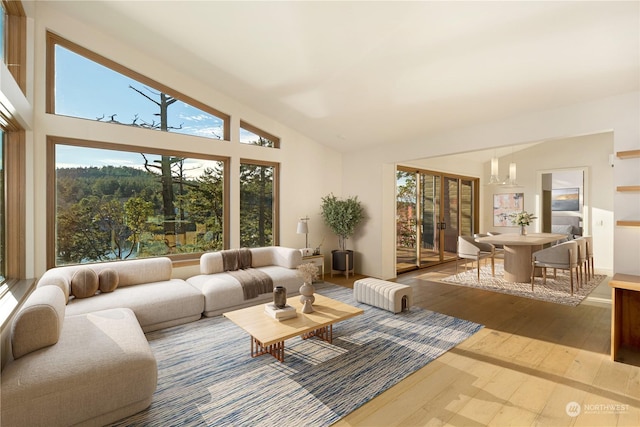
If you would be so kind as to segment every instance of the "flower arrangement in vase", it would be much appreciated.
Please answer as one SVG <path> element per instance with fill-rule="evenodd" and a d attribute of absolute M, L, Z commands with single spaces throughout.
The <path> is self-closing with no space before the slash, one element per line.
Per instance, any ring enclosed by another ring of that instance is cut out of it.
<path fill-rule="evenodd" d="M 309 313 L 313 312 L 312 304 L 315 300 L 314 294 L 315 290 L 313 284 L 313 280 L 318 278 L 318 267 L 312 263 L 302 263 L 297 268 L 297 275 L 303 279 L 303 283 L 299 290 L 301 295 L 300 298 L 300 302 L 303 303 L 302 312 L 305 313 Z"/>
<path fill-rule="evenodd" d="M 530 225 L 533 219 L 537 219 L 537 217 L 533 214 L 525 211 L 514 213 L 510 215 L 511 220 L 514 225 L 519 225 L 521 229 L 520 234 L 524 236 L 527 232 L 525 227 Z"/>

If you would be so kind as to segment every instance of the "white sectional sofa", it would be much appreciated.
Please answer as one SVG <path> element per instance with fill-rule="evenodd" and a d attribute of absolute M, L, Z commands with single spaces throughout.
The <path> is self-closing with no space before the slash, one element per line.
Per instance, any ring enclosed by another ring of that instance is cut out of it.
<path fill-rule="evenodd" d="M 197 320 L 201 318 L 204 307 L 204 297 L 201 292 L 181 279 L 172 279 L 172 261 L 165 257 L 120 261 L 97 264 L 66 266 L 48 269 L 38 282 L 38 287 L 54 285 L 62 289 L 67 299 L 66 315 L 84 314 L 111 308 L 130 308 L 135 314 L 144 332 L 148 332 Z M 111 293 L 102 291 L 97 294 L 90 289 L 84 293 L 87 297 L 72 296 L 84 290 L 86 283 L 96 279 L 92 273 L 97 277 L 100 287 L 104 288 L 105 277 L 112 273 L 110 279 L 116 276 L 117 286 Z"/>
<path fill-rule="evenodd" d="M 200 270 L 201 274 L 187 279 L 188 283 L 201 291 L 205 299 L 204 315 L 208 317 L 219 315 L 225 312 L 265 302 L 273 298 L 272 294 L 261 294 L 254 298 L 245 299 L 241 283 L 232 275 L 232 271 L 225 271 L 223 255 L 225 251 L 204 253 L 200 259 Z M 302 281 L 297 272 L 297 266 L 301 264 L 303 258 L 299 249 L 272 246 L 249 249 L 251 256 L 251 267 L 265 273 L 273 280 L 274 286 L 285 286 L 288 296 L 298 294 Z"/>
<path fill-rule="evenodd" d="M 0 426 L 61 426 L 78 425 L 97 426 L 111 423 L 140 411 L 150 405 L 157 383 L 157 365 L 144 333 L 197 320 L 203 315 L 212 316 L 241 307 L 272 300 L 272 292 L 265 292 L 249 299 L 244 298 L 243 287 L 230 269 L 228 263 L 230 251 L 204 253 L 200 259 L 201 274 L 186 280 L 172 278 L 172 261 L 165 257 L 94 264 L 57 267 L 46 271 L 38 282 L 37 286 L 13 320 L 11 326 L 12 359 L 6 363 L 1 373 L 0 406 Z M 243 249 L 247 271 L 259 271 L 276 285 L 285 286 L 289 294 L 296 294 L 302 283 L 296 268 L 302 261 L 300 250 L 279 247 Z"/>
<path fill-rule="evenodd" d="M 66 297 L 61 289 L 55 286 L 43 286 L 34 291 L 13 320 L 11 339 L 13 358 L 2 371 L 0 424 L 4 427 L 41 426 L 100 426 L 141 411 L 150 405 L 157 383 L 157 367 L 155 358 L 133 312 L 126 308 L 102 310 L 84 314 L 66 316 Z"/>

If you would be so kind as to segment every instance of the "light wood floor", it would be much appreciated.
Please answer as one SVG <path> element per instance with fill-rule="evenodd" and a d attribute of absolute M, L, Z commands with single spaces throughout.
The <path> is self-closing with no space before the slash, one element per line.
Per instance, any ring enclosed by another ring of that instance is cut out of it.
<path fill-rule="evenodd" d="M 413 287 L 414 305 L 486 325 L 481 331 L 338 422 L 334 426 L 440 426 L 640 426 L 640 367 L 611 361 L 609 357 L 611 310 L 608 304 L 584 302 L 576 308 L 446 284 L 434 281 L 455 273 L 455 263 L 436 269 L 401 274 L 397 281 Z M 327 281 L 349 287 L 360 277 L 327 277 Z M 581 414 L 572 417 L 567 414 L 567 407 L 574 401 Z"/>

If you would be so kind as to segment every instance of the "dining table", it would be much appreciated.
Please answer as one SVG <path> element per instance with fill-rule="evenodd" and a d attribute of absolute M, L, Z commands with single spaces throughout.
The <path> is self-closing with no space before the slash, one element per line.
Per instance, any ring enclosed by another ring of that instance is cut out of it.
<path fill-rule="evenodd" d="M 504 279 L 509 282 L 526 283 L 531 281 L 532 273 L 532 254 L 536 251 L 542 249 L 545 244 L 554 243 L 566 238 L 567 234 L 549 233 L 528 233 L 524 235 L 517 233 L 505 233 L 481 237 L 474 239 L 478 242 L 504 246 Z"/>

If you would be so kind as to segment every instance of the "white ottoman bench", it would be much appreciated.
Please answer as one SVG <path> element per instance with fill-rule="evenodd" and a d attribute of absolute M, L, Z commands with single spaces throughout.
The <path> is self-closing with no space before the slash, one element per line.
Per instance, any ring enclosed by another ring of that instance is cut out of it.
<path fill-rule="evenodd" d="M 354 297 L 357 301 L 396 313 L 409 309 L 412 299 L 412 288 L 409 286 L 374 278 L 360 279 L 354 282 Z"/>

